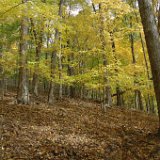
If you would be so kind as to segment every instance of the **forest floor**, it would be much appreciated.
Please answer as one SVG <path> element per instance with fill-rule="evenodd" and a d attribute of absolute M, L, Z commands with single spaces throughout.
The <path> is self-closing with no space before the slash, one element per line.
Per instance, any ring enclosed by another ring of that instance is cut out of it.
<path fill-rule="evenodd" d="M 160 140 L 155 133 L 157 132 L 158 120 L 157 116 L 145 114 L 143 112 L 116 107 L 108 108 L 104 114 L 100 106 L 94 103 L 84 102 L 79 103 L 80 101 L 65 99 L 61 102 L 57 102 L 54 106 L 48 106 L 44 103 L 38 102 L 34 105 L 29 106 L 25 105 L 19 105 L 13 104 L 13 98 L 11 94 L 5 95 L 4 102 L 0 101 L 1 119 L 1 137 L 0 160 L 23 160 L 21 159 L 30 160 L 160 160 Z"/>

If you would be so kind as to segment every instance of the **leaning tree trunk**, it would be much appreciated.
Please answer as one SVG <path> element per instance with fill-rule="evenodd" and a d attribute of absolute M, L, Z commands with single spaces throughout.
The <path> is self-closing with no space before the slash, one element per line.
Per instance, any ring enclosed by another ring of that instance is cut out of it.
<path fill-rule="evenodd" d="M 20 39 L 20 43 L 19 60 L 19 80 L 18 85 L 17 102 L 20 104 L 28 104 L 29 102 L 29 94 L 27 78 L 27 67 L 26 69 L 27 61 L 26 63 L 27 59 L 27 49 L 28 43 L 27 45 L 26 37 L 28 34 L 28 19 L 25 17 L 23 17 L 21 21 Z M 25 2 L 27 2 L 27 0 L 23 0 L 23 4 Z"/>
<path fill-rule="evenodd" d="M 145 65 L 146 71 L 148 80 L 151 80 L 150 76 L 150 72 L 149 65 L 147 59 L 147 54 L 145 48 L 145 43 L 143 39 L 142 33 L 140 31 L 139 35 L 141 42 L 142 49 Z M 153 99 L 153 96 L 148 93 L 147 96 L 147 100 L 145 100 L 146 102 L 146 106 L 147 112 L 148 112 L 152 111 L 150 112 L 155 113 L 155 107 L 153 102 L 152 105 L 153 103 L 153 107 L 150 102 L 151 102 L 151 99 Z M 134 13 L 136 18 L 137 23 L 139 23 L 138 17 L 136 12 Z M 152 87 L 152 85 L 150 84 L 148 84 L 148 89 L 151 89 Z M 143 108 L 144 110 L 144 107 Z"/>
<path fill-rule="evenodd" d="M 140 13 L 144 30 L 145 37 L 150 61 L 153 78 L 154 89 L 155 91 L 158 108 L 159 119 L 160 121 L 160 39 L 157 27 L 155 20 L 154 14 L 152 8 L 152 4 L 151 0 L 138 0 Z M 159 135 L 160 133 L 160 122 L 159 124 Z"/>

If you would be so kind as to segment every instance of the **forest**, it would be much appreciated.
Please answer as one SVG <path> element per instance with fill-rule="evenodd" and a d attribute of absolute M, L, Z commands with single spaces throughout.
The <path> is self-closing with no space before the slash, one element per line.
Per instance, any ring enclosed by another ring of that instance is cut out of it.
<path fill-rule="evenodd" d="M 160 0 L 0 0 L 0 160 L 115 160 L 160 160 Z"/>

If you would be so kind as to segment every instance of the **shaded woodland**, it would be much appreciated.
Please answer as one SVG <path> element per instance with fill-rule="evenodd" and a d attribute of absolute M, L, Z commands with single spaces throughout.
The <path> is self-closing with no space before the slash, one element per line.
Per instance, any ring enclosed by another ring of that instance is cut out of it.
<path fill-rule="evenodd" d="M 0 9 L 0 97 L 1 143 L 0 158 L 3 160 L 20 159 L 47 160 L 49 159 L 54 160 L 70 159 L 77 160 L 85 159 L 89 160 L 132 160 L 137 159 L 141 160 L 160 159 L 160 71 L 160 0 L 0 0 L 1 4 Z"/>

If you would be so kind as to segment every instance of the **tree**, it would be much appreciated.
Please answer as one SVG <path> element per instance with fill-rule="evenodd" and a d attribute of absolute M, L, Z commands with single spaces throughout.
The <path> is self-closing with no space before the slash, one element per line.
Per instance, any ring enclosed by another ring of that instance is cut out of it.
<path fill-rule="evenodd" d="M 40 30 L 38 34 L 38 31 L 36 31 L 34 22 L 32 18 L 29 20 L 31 21 L 31 25 L 34 35 L 35 42 L 36 46 L 35 53 L 36 51 L 35 58 L 35 62 L 36 62 L 33 76 L 32 87 L 32 91 L 35 96 L 38 96 L 38 90 L 39 76 L 38 78 L 39 74 L 39 67 L 40 55 L 42 46 L 43 32 L 43 22 L 41 22 L 40 26 L 41 24 L 41 26 L 39 30 Z"/>
<path fill-rule="evenodd" d="M 49 104 L 53 104 L 55 99 L 54 94 L 54 83 L 53 81 L 55 77 L 56 64 L 57 54 L 57 46 L 54 48 L 54 49 L 51 56 L 51 75 L 52 81 L 51 79 L 50 85 L 48 97 L 48 102 Z M 60 36 L 60 33 L 57 27 L 55 30 L 55 41 L 54 39 L 55 43 L 54 41 L 55 45 L 56 45 L 58 44 Z M 59 11 L 58 13 L 59 17 L 62 17 L 63 6 L 64 4 L 64 0 L 60 0 L 59 5 Z"/>
<path fill-rule="evenodd" d="M 26 67 L 27 63 L 27 48 L 28 44 L 27 43 L 28 27 L 28 19 L 25 15 L 24 17 L 22 17 L 21 23 L 20 38 L 20 42 L 19 59 L 19 78 L 18 87 L 17 102 L 20 104 L 28 104 L 29 102 L 29 94 L 27 78 L 27 71 Z M 21 1 L 24 3 L 25 3 L 28 1 L 26 0 Z"/>
<path fill-rule="evenodd" d="M 105 19 L 103 13 L 103 7 L 102 3 L 99 3 L 99 13 L 100 25 L 99 30 L 100 34 L 101 46 L 102 53 L 103 65 L 105 69 L 104 74 L 104 81 L 105 85 L 104 83 L 105 86 L 103 90 L 104 90 L 104 98 L 103 102 L 104 100 L 104 105 L 107 106 L 111 106 L 112 104 L 111 90 L 110 83 L 108 79 L 107 67 L 108 63 L 107 57 L 106 54 L 107 42 L 106 44 L 104 29 L 105 29 L 104 27 L 104 23 Z M 95 13 L 96 13 L 96 11 L 94 3 L 92 3 L 92 6 Z"/>
<path fill-rule="evenodd" d="M 160 39 L 157 27 L 155 20 L 154 14 L 152 8 L 152 2 L 149 0 L 138 0 L 140 13 L 143 26 L 146 42 L 150 61 L 153 78 L 154 89 L 155 91 L 158 108 L 159 120 L 160 121 L 160 62 Z M 158 133 L 160 134 L 160 122 L 159 123 L 159 129 Z"/>

